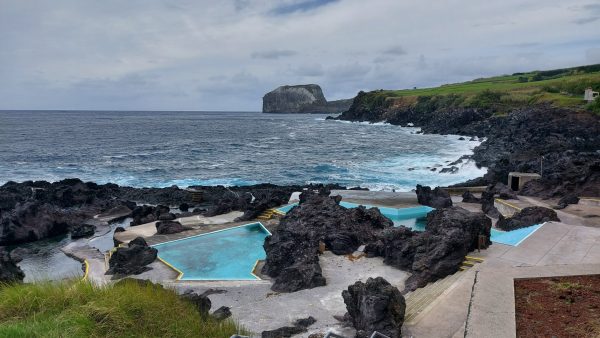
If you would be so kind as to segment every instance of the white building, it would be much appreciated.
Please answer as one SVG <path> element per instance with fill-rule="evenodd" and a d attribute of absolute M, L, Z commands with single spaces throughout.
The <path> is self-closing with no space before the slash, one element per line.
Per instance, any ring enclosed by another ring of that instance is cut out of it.
<path fill-rule="evenodd" d="M 588 102 L 592 102 L 593 101 L 599 96 L 599 92 L 595 92 L 591 89 L 593 88 L 587 88 L 585 91 L 584 96 L 584 100 Z"/>

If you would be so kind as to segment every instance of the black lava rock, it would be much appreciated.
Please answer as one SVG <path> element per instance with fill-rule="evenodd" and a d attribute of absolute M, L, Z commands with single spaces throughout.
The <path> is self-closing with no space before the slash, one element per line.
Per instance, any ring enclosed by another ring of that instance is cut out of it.
<path fill-rule="evenodd" d="M 452 206 L 452 201 L 448 192 L 438 187 L 432 190 L 430 187 L 426 186 L 416 185 L 416 191 L 417 197 L 420 204 L 429 206 L 435 208 L 443 208 Z"/>
<path fill-rule="evenodd" d="M 516 213 L 512 217 L 506 218 L 501 215 L 496 225 L 499 229 L 509 231 L 542 223 L 550 221 L 554 221 L 561 222 L 554 210 L 542 207 L 535 206 L 533 207 L 527 207 Z"/>
<path fill-rule="evenodd" d="M 352 285 L 342 292 L 342 296 L 352 323 L 357 332 L 356 338 L 368 338 L 376 331 L 385 335 L 391 338 L 401 338 L 401 326 L 403 325 L 406 305 L 404 298 L 398 289 L 381 277 L 370 278 L 364 283 L 359 281 Z"/>
<path fill-rule="evenodd" d="M 146 266 L 152 263 L 157 257 L 158 252 L 155 248 L 148 246 L 145 240 L 141 237 L 137 237 L 129 243 L 127 247 L 118 247 L 109 260 L 109 268 L 106 274 L 109 275 L 124 275 L 139 274 L 152 269 Z"/>

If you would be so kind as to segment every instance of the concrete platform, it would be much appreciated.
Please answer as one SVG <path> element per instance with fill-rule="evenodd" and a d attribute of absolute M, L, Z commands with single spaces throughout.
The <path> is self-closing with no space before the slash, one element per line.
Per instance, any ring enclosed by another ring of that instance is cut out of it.
<path fill-rule="evenodd" d="M 319 332 L 324 333 L 331 328 L 342 330 L 340 323 L 332 316 L 342 315 L 346 312 L 341 293 L 351 284 L 359 280 L 364 281 L 370 277 L 382 276 L 395 286 L 402 290 L 409 274 L 384 264 L 382 258 L 361 258 L 353 261 L 344 256 L 338 256 L 326 251 L 320 258 L 320 263 L 327 281 L 326 286 L 290 293 L 276 293 L 270 290 L 271 281 L 262 281 L 246 283 L 233 282 L 213 282 L 208 285 L 202 282 L 179 282 L 172 284 L 181 292 L 187 289 L 193 289 L 199 293 L 211 288 L 226 290 L 226 293 L 209 295 L 215 309 L 222 305 L 230 307 L 235 319 L 246 328 L 259 334 L 264 330 L 273 329 L 289 325 L 296 319 L 312 316 L 316 318 L 318 322 L 311 326 L 308 333 L 293 337 L 307 337 L 312 333 Z"/>
<path fill-rule="evenodd" d="M 351 190 L 332 190 L 330 196 L 341 196 L 344 201 L 353 203 L 373 205 L 397 208 L 415 207 L 420 205 L 417 200 L 416 192 L 391 192 L 373 191 Z"/>

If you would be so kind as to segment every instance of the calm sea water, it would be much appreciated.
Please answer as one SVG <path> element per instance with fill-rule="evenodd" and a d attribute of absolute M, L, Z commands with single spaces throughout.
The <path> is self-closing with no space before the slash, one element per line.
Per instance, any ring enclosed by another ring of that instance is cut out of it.
<path fill-rule="evenodd" d="M 458 173 L 439 173 L 439 169 L 465 154 L 469 154 L 479 142 L 459 139 L 457 135 L 416 135 L 417 128 L 404 128 L 383 124 L 351 123 L 325 120 L 323 115 L 275 115 L 256 113 L 224 112 L 170 112 L 16 111 L 0 111 L 0 185 L 7 181 L 42 180 L 54 181 L 64 178 L 75 177 L 100 183 L 112 182 L 122 185 L 163 187 L 173 185 L 244 185 L 263 182 L 282 184 L 320 182 L 332 182 L 375 189 L 412 190 L 416 184 L 443 185 L 456 183 L 482 175 L 485 170 L 476 168 L 472 163 L 461 164 Z"/>

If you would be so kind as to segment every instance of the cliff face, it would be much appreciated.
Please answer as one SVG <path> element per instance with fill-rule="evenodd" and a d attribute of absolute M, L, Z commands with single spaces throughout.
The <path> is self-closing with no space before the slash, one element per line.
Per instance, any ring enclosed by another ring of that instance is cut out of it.
<path fill-rule="evenodd" d="M 480 185 L 506 181 L 508 173 L 512 171 L 527 172 L 539 172 L 543 155 L 543 178 L 528 183 L 521 193 L 529 195 L 550 198 L 562 197 L 571 194 L 582 196 L 600 196 L 600 116 L 587 111 L 569 108 L 557 107 L 548 103 L 540 103 L 507 109 L 500 111 L 492 106 L 485 108 L 451 104 L 452 96 L 447 96 L 418 98 L 416 103 L 411 105 L 400 105 L 388 99 L 380 92 L 359 92 L 351 108 L 336 118 L 341 120 L 379 122 L 383 121 L 402 126 L 413 125 L 420 128 L 424 133 L 451 134 L 485 137 L 485 141 L 474 149 L 473 159 L 479 165 L 488 167 L 488 173 L 482 178 L 469 183 Z"/>
<path fill-rule="evenodd" d="M 263 98 L 263 113 L 339 113 L 349 109 L 353 99 L 328 102 L 325 98 L 319 85 L 313 84 L 307 85 L 282 86 L 266 94 Z"/>

